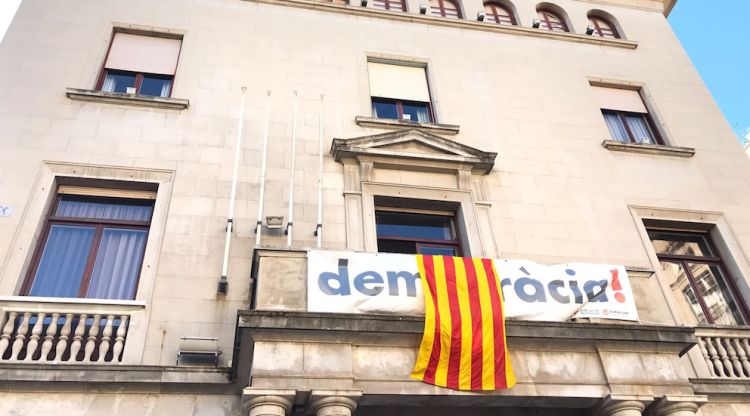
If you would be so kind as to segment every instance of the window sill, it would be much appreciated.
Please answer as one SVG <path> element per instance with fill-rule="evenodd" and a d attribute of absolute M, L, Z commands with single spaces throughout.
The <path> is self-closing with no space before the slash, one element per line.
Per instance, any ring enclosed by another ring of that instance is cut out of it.
<path fill-rule="evenodd" d="M 695 152 L 695 148 L 664 145 L 643 144 L 625 143 L 613 140 L 604 140 L 601 145 L 607 149 L 612 151 L 616 151 L 636 153 L 678 157 L 687 158 L 694 156 Z"/>
<path fill-rule="evenodd" d="M 435 134 L 452 135 L 458 134 L 460 126 L 448 124 L 428 123 L 424 123 L 411 121 L 390 119 L 382 119 L 360 116 L 358 116 L 354 119 L 356 124 L 363 127 L 370 127 L 395 130 L 406 129 L 416 129 Z"/>
<path fill-rule="evenodd" d="M 147 306 L 145 301 L 131 300 L 92 299 L 80 298 L 62 298 L 44 297 L 22 296 L 0 296 L 0 304 L 10 306 L 11 304 L 24 305 L 45 304 L 49 305 L 70 306 L 92 306 L 113 307 L 121 309 L 136 310 L 143 309 Z"/>
<path fill-rule="evenodd" d="M 525 36 L 596 45 L 633 49 L 637 48 L 638 42 L 632 40 L 603 38 L 596 36 L 572 33 L 553 32 L 541 29 L 519 26 L 506 26 L 466 19 L 453 19 L 429 16 L 408 12 L 398 12 L 382 10 L 354 5 L 340 5 L 311 0 L 244 0 L 278 5 L 328 11 L 328 12 L 348 14 L 400 21 L 404 21 L 441 26 L 455 27 L 472 30 L 501 33 L 518 36 Z"/>
<path fill-rule="evenodd" d="M 93 102 L 106 103 L 155 108 L 182 110 L 188 108 L 189 104 L 189 100 L 187 99 L 144 96 L 120 93 L 115 93 L 92 90 L 72 88 L 66 88 L 66 96 L 73 100 Z"/>

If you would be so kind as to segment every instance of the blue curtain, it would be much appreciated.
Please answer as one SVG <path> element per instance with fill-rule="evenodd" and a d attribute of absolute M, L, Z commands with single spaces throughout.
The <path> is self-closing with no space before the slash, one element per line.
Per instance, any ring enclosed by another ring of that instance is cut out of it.
<path fill-rule="evenodd" d="M 104 299 L 134 299 L 146 241 L 147 232 L 143 230 L 133 230 L 113 228 L 105 228 L 98 251 L 90 284 L 88 289 L 87 298 Z"/>
<path fill-rule="evenodd" d="M 30 292 L 30 296 L 53 297 L 77 297 L 91 247 L 95 231 L 95 227 L 58 225 L 52 225 Z"/>
<path fill-rule="evenodd" d="M 635 142 L 638 143 L 654 144 L 655 142 L 652 134 L 650 129 L 648 125 L 642 116 L 638 115 L 628 115 L 625 116 L 628 126 L 635 137 L 634 138 Z"/>
<path fill-rule="evenodd" d="M 152 206 L 138 205 L 130 205 L 100 202 L 79 201 L 81 200 L 63 198 L 59 203 L 56 212 L 57 216 L 82 218 L 105 219 L 139 221 L 151 221 Z"/>
<path fill-rule="evenodd" d="M 619 141 L 627 143 L 631 141 L 630 140 L 627 131 L 618 114 L 603 113 L 604 118 L 613 139 Z"/>

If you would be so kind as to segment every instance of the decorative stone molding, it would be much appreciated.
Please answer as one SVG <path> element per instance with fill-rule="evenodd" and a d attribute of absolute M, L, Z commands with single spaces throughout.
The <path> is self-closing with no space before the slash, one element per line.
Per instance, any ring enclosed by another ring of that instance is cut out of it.
<path fill-rule="evenodd" d="M 243 390 L 242 414 L 249 416 L 284 416 L 290 412 L 296 392 L 295 390 L 276 390 L 256 389 L 249 387 Z"/>
<path fill-rule="evenodd" d="M 382 119 L 362 116 L 358 116 L 354 119 L 356 124 L 363 127 L 370 127 L 386 129 L 417 129 L 436 134 L 455 135 L 459 133 L 460 126 L 456 125 L 412 121 L 391 119 Z"/>
<path fill-rule="evenodd" d="M 601 401 L 595 408 L 593 414 L 595 416 L 642 416 L 643 412 L 646 408 L 646 404 L 652 402 L 653 397 L 649 396 L 626 395 L 610 394 Z"/>
<path fill-rule="evenodd" d="M 311 392 L 309 408 L 316 416 L 351 416 L 357 405 L 357 401 L 362 397 L 362 391 L 358 390 L 348 391 L 330 390 L 314 390 Z"/>
<path fill-rule="evenodd" d="M 707 396 L 677 396 L 665 395 L 660 398 L 650 406 L 646 414 L 648 416 L 695 416 L 699 408 L 708 401 Z"/>
<path fill-rule="evenodd" d="M 84 89 L 70 88 L 66 88 L 66 96 L 72 100 L 94 102 L 146 107 L 168 109 L 181 110 L 189 108 L 189 100 L 185 99 L 164 97 L 158 97 L 137 95 Z"/>
<path fill-rule="evenodd" d="M 604 140 L 601 145 L 608 150 L 635 153 L 669 156 L 688 158 L 694 156 L 696 148 L 664 145 L 646 144 L 625 143 L 613 140 Z"/>

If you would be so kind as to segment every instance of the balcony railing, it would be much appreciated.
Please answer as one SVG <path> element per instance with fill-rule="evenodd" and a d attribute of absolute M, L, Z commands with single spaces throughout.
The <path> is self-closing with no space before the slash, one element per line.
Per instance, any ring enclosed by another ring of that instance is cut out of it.
<path fill-rule="evenodd" d="M 750 379 L 750 329 L 696 328 L 696 335 L 699 341 L 699 346 L 708 367 L 710 374 L 715 378 L 742 379 Z"/>

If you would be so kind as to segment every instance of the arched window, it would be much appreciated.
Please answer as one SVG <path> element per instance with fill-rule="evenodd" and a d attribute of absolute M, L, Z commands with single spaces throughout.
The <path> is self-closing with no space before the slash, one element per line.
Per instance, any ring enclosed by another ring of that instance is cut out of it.
<path fill-rule="evenodd" d="M 613 38 L 617 39 L 621 38 L 621 37 L 614 25 L 607 20 L 601 17 L 595 16 L 590 16 L 589 21 L 594 30 L 593 34 L 605 38 Z"/>
<path fill-rule="evenodd" d="M 555 12 L 548 9 L 543 8 L 538 10 L 538 17 L 540 21 L 540 27 L 543 29 L 555 32 L 568 32 L 570 31 L 563 17 L 559 14 Z"/>
<path fill-rule="evenodd" d="M 484 5 L 485 15 L 486 13 L 485 21 L 503 25 L 517 25 L 517 23 L 513 13 L 509 7 L 496 2 L 486 2 Z"/>
<path fill-rule="evenodd" d="M 462 18 L 462 17 L 458 3 L 453 0 L 430 0 L 431 13 L 433 16 L 451 18 L 458 19 Z"/>
<path fill-rule="evenodd" d="M 373 0 L 372 6 L 378 9 L 385 10 L 398 11 L 402 12 L 406 10 L 405 0 Z"/>

